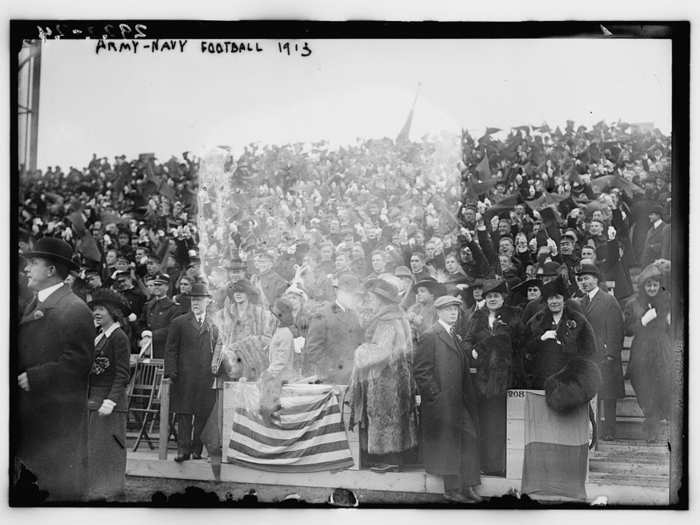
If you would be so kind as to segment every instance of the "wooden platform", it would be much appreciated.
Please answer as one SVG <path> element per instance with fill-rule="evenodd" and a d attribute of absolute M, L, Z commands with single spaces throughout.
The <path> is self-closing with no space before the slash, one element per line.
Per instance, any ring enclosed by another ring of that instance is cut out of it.
<path fill-rule="evenodd" d="M 220 481 L 216 481 L 210 464 L 207 459 L 177 463 L 172 460 L 158 460 L 157 452 L 143 452 L 128 453 L 126 476 L 163 479 L 161 491 L 169 493 L 168 480 L 190 480 L 199 484 L 203 482 L 210 484 L 214 491 L 216 487 L 225 489 L 227 484 L 248 484 L 252 488 L 260 486 L 282 486 L 327 489 L 329 494 L 336 488 L 343 488 L 355 491 L 376 491 L 405 494 L 426 495 L 440 495 L 443 491 L 442 479 L 420 471 L 382 474 L 364 470 L 345 470 L 337 472 L 299 473 L 271 473 L 228 464 L 221 465 Z M 668 488 L 655 486 L 623 485 L 602 481 L 586 484 L 589 503 L 603 495 L 609 505 L 668 505 Z M 482 496 L 489 497 L 500 496 L 520 490 L 520 481 L 484 476 L 478 491 Z"/>

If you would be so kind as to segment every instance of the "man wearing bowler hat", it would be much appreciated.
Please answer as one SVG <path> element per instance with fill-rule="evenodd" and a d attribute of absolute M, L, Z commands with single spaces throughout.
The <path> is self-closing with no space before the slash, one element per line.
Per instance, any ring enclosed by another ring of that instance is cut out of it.
<path fill-rule="evenodd" d="M 72 260 L 73 251 L 70 245 L 61 239 L 45 237 L 38 241 L 34 250 L 25 254 L 28 285 L 36 294 L 24 311 L 20 320 L 17 341 L 17 389 L 12 420 L 16 431 L 14 450 L 17 460 L 36 477 L 39 488 L 48 491 L 49 501 L 79 501 L 84 497 L 87 462 L 87 398 L 88 380 L 93 358 L 95 330 L 91 310 L 63 282 L 70 270 L 76 268 Z M 21 490 L 17 488 L 14 497 L 22 498 Z"/>
<path fill-rule="evenodd" d="M 649 213 L 650 226 L 645 238 L 644 247 L 641 258 L 641 267 L 643 268 L 660 258 L 670 259 L 670 226 L 663 221 L 663 216 L 664 212 L 663 207 L 657 205 L 652 207 Z"/>
<path fill-rule="evenodd" d="M 615 297 L 599 288 L 600 273 L 596 265 L 583 261 L 576 273 L 578 285 L 583 294 L 581 301 L 585 315 L 592 327 L 596 337 L 597 351 L 602 379 L 602 384 L 598 394 L 599 407 L 598 419 L 602 440 L 611 440 L 615 438 L 616 415 L 616 400 L 625 395 L 621 356 L 624 334 L 624 320 L 622 311 Z"/>
<path fill-rule="evenodd" d="M 178 451 L 175 461 L 180 462 L 190 459 L 200 459 L 203 447 L 201 435 L 208 417 L 214 405 L 216 392 L 212 389 L 214 378 L 212 371 L 212 360 L 220 342 L 218 328 L 206 315 L 207 306 L 211 301 L 211 295 L 204 283 L 194 283 L 188 295 L 191 301 L 191 311 L 176 318 L 171 324 L 167 339 L 165 357 L 165 377 L 172 379 L 172 410 L 176 415 L 178 429 L 177 436 L 177 445 Z"/>

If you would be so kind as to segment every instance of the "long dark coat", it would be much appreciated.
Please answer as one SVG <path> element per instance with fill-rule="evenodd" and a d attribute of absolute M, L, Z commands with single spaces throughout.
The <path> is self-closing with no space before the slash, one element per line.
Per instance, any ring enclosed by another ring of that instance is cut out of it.
<path fill-rule="evenodd" d="M 525 370 L 528 387 L 534 389 L 543 389 L 545 380 L 550 376 L 563 368 L 573 357 L 585 357 L 590 359 L 597 360 L 595 356 L 597 350 L 595 336 L 592 328 L 584 315 L 566 306 L 558 324 L 554 325 L 552 313 L 547 309 L 538 312 L 529 321 L 524 339 L 526 343 Z M 541 337 L 547 330 L 556 329 L 558 339 L 554 340 L 541 341 Z"/>
<path fill-rule="evenodd" d="M 127 399 L 126 388 L 129 378 L 130 340 L 122 329 L 118 328 L 107 338 L 101 338 L 95 349 L 95 364 L 90 375 L 88 405 L 89 417 L 88 465 L 89 469 L 89 494 L 91 498 L 119 499 L 123 494 L 125 480 L 126 458 L 126 419 Z M 105 398 L 117 403 L 111 415 L 103 416 L 97 412 Z"/>
<path fill-rule="evenodd" d="M 201 413 L 212 408 L 215 394 L 212 388 L 214 377 L 211 370 L 212 359 L 216 348 L 220 343 L 218 328 L 207 317 L 201 329 L 193 313 L 189 312 L 176 318 L 171 324 L 166 345 L 165 362 L 165 376 L 173 380 L 171 392 L 171 411 L 178 413 Z"/>
<path fill-rule="evenodd" d="M 645 416 L 651 418 L 664 419 L 670 416 L 672 397 L 672 381 L 673 351 L 667 316 L 670 311 L 670 293 L 661 290 L 652 300 L 641 291 L 631 298 L 624 307 L 626 334 L 634 336 L 630 351 L 630 361 L 628 367 L 628 373 L 639 402 Z M 657 310 L 657 318 L 650 322 L 645 326 L 641 326 L 641 318 L 648 309 L 650 304 Z"/>
<path fill-rule="evenodd" d="M 421 338 L 415 358 L 414 376 L 421 396 L 421 428 L 424 464 L 427 472 L 437 475 L 459 475 L 464 476 L 466 484 L 471 485 L 479 483 L 480 469 L 478 442 L 478 415 L 476 397 L 469 370 L 469 360 L 450 334 L 438 322 Z M 460 472 L 461 465 L 468 466 L 467 472 Z"/>
<path fill-rule="evenodd" d="M 586 317 L 591 325 L 596 336 L 597 352 L 602 378 L 602 384 L 598 394 L 601 399 L 614 399 L 624 397 L 624 382 L 622 369 L 621 354 L 624 336 L 624 321 L 622 311 L 615 297 L 603 290 L 599 290 L 592 301 L 584 309 Z"/>
<path fill-rule="evenodd" d="M 17 388 L 17 410 L 11 419 L 16 429 L 16 455 L 25 466 L 37 476 L 39 488 L 48 490 L 50 500 L 77 501 L 84 497 L 84 482 L 87 476 L 87 406 L 88 380 L 93 358 L 95 330 L 92 313 L 85 303 L 64 286 L 52 293 L 35 311 L 26 310 L 19 324 L 16 375 L 26 371 L 31 389 L 27 392 Z"/>

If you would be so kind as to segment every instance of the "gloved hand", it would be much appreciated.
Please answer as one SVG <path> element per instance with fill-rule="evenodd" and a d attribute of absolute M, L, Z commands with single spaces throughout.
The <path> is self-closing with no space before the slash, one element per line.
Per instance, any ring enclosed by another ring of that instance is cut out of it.
<path fill-rule="evenodd" d="M 642 316 L 641 321 L 642 326 L 645 326 L 655 319 L 656 319 L 657 315 L 655 308 L 651 308 Z"/>
<path fill-rule="evenodd" d="M 540 341 L 544 341 L 557 338 L 557 334 L 555 330 L 546 330 L 548 331 L 544 332 L 540 339 L 542 340 Z"/>
<path fill-rule="evenodd" d="M 478 359 L 478 353 L 474 348 L 472 351 L 472 355 L 473 359 Z"/>
<path fill-rule="evenodd" d="M 295 353 L 300 354 L 304 346 L 305 342 L 305 338 L 303 337 L 298 337 L 293 339 L 294 351 Z"/>
<path fill-rule="evenodd" d="M 116 403 L 108 399 L 104 399 L 101 406 L 98 410 L 98 414 L 101 416 L 108 416 L 112 414 L 113 410 L 116 405 Z"/>

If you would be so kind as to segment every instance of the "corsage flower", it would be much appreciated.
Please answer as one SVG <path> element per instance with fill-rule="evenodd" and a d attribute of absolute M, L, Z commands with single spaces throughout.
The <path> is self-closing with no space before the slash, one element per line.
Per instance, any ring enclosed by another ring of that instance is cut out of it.
<path fill-rule="evenodd" d="M 567 320 L 566 323 L 566 327 L 570 329 L 575 329 L 577 326 L 577 324 L 575 320 Z"/>

